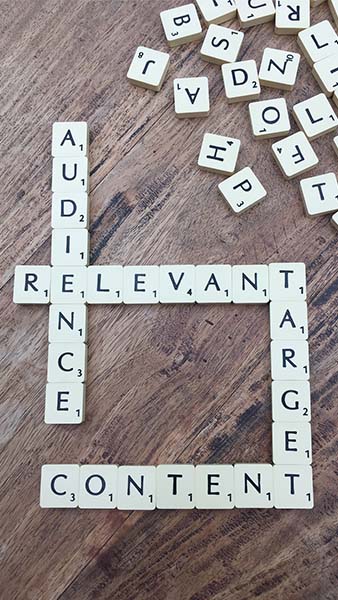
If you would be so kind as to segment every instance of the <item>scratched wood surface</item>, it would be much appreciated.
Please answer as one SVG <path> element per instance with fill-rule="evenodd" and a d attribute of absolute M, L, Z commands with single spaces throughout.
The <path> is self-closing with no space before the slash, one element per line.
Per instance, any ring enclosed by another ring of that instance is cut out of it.
<path fill-rule="evenodd" d="M 170 50 L 171 64 L 168 79 L 159 95 L 132 87 L 126 80 L 127 67 L 138 44 L 166 50 L 158 12 L 171 6 L 170 0 L 71 0 L 12 0 L 1 5 L 0 65 L 0 149 L 1 153 L 0 258 L 1 378 L 0 597 L 5 600 L 104 600 L 264 600 L 337 600 L 338 472 L 337 281 L 337 234 L 326 217 L 312 220 L 304 216 L 298 182 L 285 182 L 272 158 L 269 141 L 253 141 L 246 103 L 230 106 L 226 104 L 219 67 L 201 62 L 196 43 Z M 91 264 L 230 263 L 266 263 L 274 261 L 306 261 L 308 271 L 315 491 L 314 511 L 161 511 L 150 513 L 106 511 L 41 511 L 38 506 L 40 465 L 57 462 L 152 464 L 164 462 L 217 463 L 271 461 L 271 424 L 268 315 L 267 306 L 99 306 L 90 308 L 88 400 L 85 424 L 78 426 L 48 426 L 43 423 L 46 371 L 48 308 L 44 306 L 13 306 L 12 301 L 13 273 L 15 264 L 48 264 L 50 259 L 51 167 L 51 127 L 54 120 L 87 120 L 91 131 Z M 269 192 L 264 202 L 240 217 L 233 216 L 217 192 L 218 176 L 199 171 L 196 164 L 202 136 L 205 130 L 241 138 L 240 167 L 251 165 Z M 209 76 L 212 112 L 207 119 L 177 120 L 173 114 L 172 77 L 201 75 Z M 241 57 L 260 59 L 265 45 L 297 51 L 295 37 L 275 37 L 271 23 L 247 31 Z M 296 90 L 286 95 L 289 106 L 319 92 L 306 61 L 302 59 Z M 314 174 L 338 170 L 329 135 L 313 143 L 321 161 Z M 327 4 L 312 11 L 313 23 L 329 16 Z M 278 97 L 282 93 L 264 88 L 261 98 Z"/>

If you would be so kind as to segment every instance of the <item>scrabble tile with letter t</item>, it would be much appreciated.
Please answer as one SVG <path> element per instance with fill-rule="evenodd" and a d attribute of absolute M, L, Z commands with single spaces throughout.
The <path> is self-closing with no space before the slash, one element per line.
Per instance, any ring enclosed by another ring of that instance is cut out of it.
<path fill-rule="evenodd" d="M 250 167 L 246 167 L 219 184 L 219 190 L 232 209 L 237 214 L 243 212 L 263 199 L 266 195 L 266 191 Z"/>
<path fill-rule="evenodd" d="M 336 53 L 329 56 L 315 63 L 312 70 L 313 76 L 314 76 L 323 92 L 329 97 L 333 95 L 338 88 L 338 50 Z"/>
<path fill-rule="evenodd" d="M 303 132 L 298 132 L 294 134 L 274 143 L 272 147 L 273 154 L 283 173 L 286 178 L 290 179 L 311 169 L 318 164 L 319 160 L 306 136 Z"/>
<path fill-rule="evenodd" d="M 167 10 L 160 13 L 162 24 L 168 44 L 171 47 L 183 44 L 192 41 L 200 39 L 202 36 L 202 28 L 200 23 L 195 5 L 193 3 Z"/>
<path fill-rule="evenodd" d="M 321 175 L 304 179 L 300 181 L 300 188 L 305 208 L 306 214 L 309 216 L 313 216 L 331 213 L 338 211 L 338 186 L 336 174 L 332 172 Z"/>
<path fill-rule="evenodd" d="M 161 88 L 168 70 L 170 59 L 169 54 L 148 48 L 140 46 L 136 51 L 128 71 L 127 77 L 134 85 L 158 92 Z"/>

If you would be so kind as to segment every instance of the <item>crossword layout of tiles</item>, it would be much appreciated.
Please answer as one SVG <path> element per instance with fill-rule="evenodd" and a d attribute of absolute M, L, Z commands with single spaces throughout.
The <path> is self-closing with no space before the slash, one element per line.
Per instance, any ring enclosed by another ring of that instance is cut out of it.
<path fill-rule="evenodd" d="M 121 510 L 181 509 L 280 508 L 313 508 L 313 498 L 308 333 L 305 265 L 301 263 L 274 263 L 267 265 L 235 265 L 223 264 L 201 265 L 117 265 L 89 266 L 88 131 L 86 122 L 54 123 L 53 129 L 52 226 L 51 266 L 16 266 L 14 282 L 14 302 L 20 304 L 49 304 L 48 362 L 45 407 L 45 422 L 49 424 L 79 424 L 84 421 L 85 386 L 87 371 L 87 305 L 94 304 L 216 303 L 269 304 L 270 316 L 272 399 L 272 464 L 182 465 L 137 466 L 57 464 L 43 465 L 41 472 L 40 506 L 44 508 L 117 508 Z"/>

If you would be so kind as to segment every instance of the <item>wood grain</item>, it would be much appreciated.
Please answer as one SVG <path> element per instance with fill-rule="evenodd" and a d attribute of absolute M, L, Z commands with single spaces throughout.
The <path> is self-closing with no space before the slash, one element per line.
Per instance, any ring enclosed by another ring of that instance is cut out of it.
<path fill-rule="evenodd" d="M 1 151 L 0 262 L 1 368 L 0 389 L 1 473 L 0 596 L 5 600 L 253 600 L 338 600 L 338 531 L 337 340 L 337 234 L 326 217 L 312 220 L 304 216 L 297 181 L 285 182 L 274 162 L 268 141 L 253 141 L 246 104 L 227 105 L 219 68 L 201 61 L 194 43 L 170 50 L 171 66 L 165 86 L 158 95 L 129 86 L 125 75 L 137 44 L 166 49 L 158 13 L 171 2 L 100 0 L 13 0 L 1 6 L 0 61 Z M 91 133 L 91 264 L 230 263 L 266 263 L 273 261 L 306 261 L 308 271 L 315 490 L 314 511 L 160 511 L 149 514 L 112 511 L 41 511 L 38 505 L 40 470 L 42 463 L 64 462 L 137 464 L 171 462 L 271 461 L 271 416 L 268 315 L 266 306 L 114 306 L 90 307 L 88 404 L 85 424 L 79 427 L 48 426 L 43 423 L 47 346 L 47 307 L 12 305 L 13 270 L 16 264 L 48 264 L 50 257 L 51 168 L 50 147 L 53 120 L 88 120 Z M 232 215 L 217 192 L 218 176 L 199 171 L 196 165 L 200 143 L 205 130 L 241 138 L 240 166 L 251 165 L 268 190 L 268 198 L 240 218 Z M 209 76 L 212 112 L 207 119 L 176 120 L 172 105 L 172 77 L 201 75 Z M 259 59 L 266 45 L 297 51 L 296 38 L 274 36 L 272 23 L 247 30 L 241 57 Z M 306 62 L 302 58 L 297 88 L 286 96 L 289 106 L 320 91 Z M 321 160 L 313 174 L 338 170 L 329 135 L 313 142 Z M 329 16 L 326 3 L 312 11 L 314 23 Z M 261 98 L 278 97 L 282 93 L 264 89 Z"/>

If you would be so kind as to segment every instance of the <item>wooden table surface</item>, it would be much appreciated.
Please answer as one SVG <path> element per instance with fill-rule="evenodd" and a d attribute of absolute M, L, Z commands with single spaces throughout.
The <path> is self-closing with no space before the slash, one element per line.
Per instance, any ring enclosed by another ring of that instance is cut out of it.
<path fill-rule="evenodd" d="M 1 6 L 0 73 L 1 204 L 0 208 L 1 318 L 1 471 L 0 596 L 2 600 L 104 600 L 264 600 L 338 600 L 338 505 L 337 252 L 337 233 L 326 218 L 305 218 L 297 180 L 286 182 L 272 159 L 271 141 L 253 141 L 246 103 L 227 105 L 219 67 L 200 60 L 198 44 L 189 44 L 170 50 L 171 64 L 167 81 L 159 94 L 132 87 L 126 80 L 127 67 L 138 44 L 166 50 L 159 12 L 176 4 L 158 0 L 28 0 L 13 0 Z M 91 131 L 91 264 L 229 263 L 233 264 L 305 261 L 308 272 L 315 492 L 314 511 L 283 511 L 269 510 L 120 512 L 116 511 L 46 510 L 39 509 L 40 468 L 43 463 L 112 463 L 123 464 L 271 462 L 271 414 L 268 313 L 267 306 L 90 306 L 88 399 L 85 423 L 80 426 L 47 426 L 43 421 L 47 358 L 47 306 L 16 306 L 12 304 L 13 272 L 16 264 L 49 264 L 51 235 L 51 126 L 55 120 L 86 120 Z M 242 216 L 233 216 L 218 192 L 219 176 L 199 171 L 196 164 L 202 136 L 207 131 L 241 138 L 240 167 L 251 165 L 269 193 L 265 200 Z M 172 78 L 203 75 L 209 78 L 212 111 L 207 119 L 177 120 L 173 114 Z M 297 51 L 296 37 L 274 35 L 272 23 L 247 30 L 241 57 L 260 59 L 265 45 Z M 307 63 L 302 57 L 297 88 L 286 96 L 289 105 L 320 92 Z M 338 170 L 331 142 L 332 134 L 313 142 L 321 162 L 312 174 Z M 329 16 L 327 4 L 312 10 L 313 23 Z M 281 92 L 263 88 L 262 99 L 281 96 Z"/>

